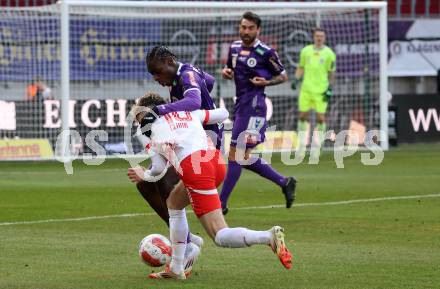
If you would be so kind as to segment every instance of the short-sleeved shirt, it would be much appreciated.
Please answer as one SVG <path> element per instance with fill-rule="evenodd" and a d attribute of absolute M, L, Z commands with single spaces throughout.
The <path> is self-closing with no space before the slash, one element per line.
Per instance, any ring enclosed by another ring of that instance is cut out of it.
<path fill-rule="evenodd" d="M 321 94 L 327 90 L 329 84 L 328 77 L 328 73 L 336 70 L 336 55 L 329 47 L 325 46 L 320 49 L 315 49 L 312 44 L 303 48 L 300 53 L 300 61 L 299 66 L 304 69 L 303 84 L 302 82 L 301 90 L 309 93 L 316 94 Z"/>
<path fill-rule="evenodd" d="M 201 104 L 200 109 L 210 110 L 216 108 L 215 104 L 210 94 L 210 90 L 212 90 L 214 78 L 206 73 L 190 64 L 180 63 L 176 76 L 170 89 L 170 100 L 173 102 L 183 99 L 186 93 L 196 89 L 200 90 L 201 100 Z M 210 135 L 216 143 L 217 148 L 221 147 L 223 129 L 222 125 L 212 124 L 214 125 L 205 125 L 204 129 L 208 131 L 213 131 L 216 135 L 217 139 L 215 139 Z"/>
<path fill-rule="evenodd" d="M 234 71 L 234 79 L 236 87 L 236 99 L 234 114 L 240 116 L 266 116 L 266 109 L 264 87 L 260 87 L 253 85 L 250 79 L 257 76 L 262 77 L 268 80 L 281 74 L 286 73 L 284 68 L 275 50 L 271 48 L 258 39 L 252 47 L 247 47 L 243 46 L 242 41 L 236 41 L 231 44 L 228 56 L 227 67 Z"/>

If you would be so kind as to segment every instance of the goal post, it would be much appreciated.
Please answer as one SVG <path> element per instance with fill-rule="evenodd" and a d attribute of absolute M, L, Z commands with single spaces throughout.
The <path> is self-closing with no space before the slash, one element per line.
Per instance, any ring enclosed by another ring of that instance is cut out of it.
<path fill-rule="evenodd" d="M 216 84 L 211 94 L 217 105 L 226 106 L 231 113 L 235 95 L 234 82 L 222 80 L 220 74 L 230 43 L 238 38 L 238 22 L 244 11 L 251 10 L 262 18 L 261 41 L 276 49 L 291 80 L 298 63 L 300 49 L 312 41 L 311 32 L 318 21 L 327 33 L 327 45 L 337 53 L 336 82 L 327 113 L 327 127 L 336 134 L 342 131 L 359 133 L 365 137 L 366 131 L 377 130 L 381 132 L 378 143 L 382 149 L 388 150 L 387 18 L 387 2 L 211 2 L 171 1 L 105 1 L 63 0 L 54 5 L 35 7 L 20 7 L 6 8 L 1 11 L 0 26 L 4 28 L 0 38 L 0 83 L 0 108 L 9 109 L 11 102 L 15 104 L 15 126 L 0 126 L 0 140 L 7 140 L 9 147 L 20 146 L 22 141 L 32 139 L 46 140 L 53 153 L 46 156 L 25 154 L 9 158 L 0 155 L 0 159 L 58 159 L 67 160 L 89 154 L 105 157 L 142 152 L 142 145 L 135 136 L 136 128 L 130 128 L 130 144 L 124 136 L 127 125 L 127 115 L 134 100 L 146 91 L 156 91 L 168 98 L 168 90 L 156 84 L 146 70 L 144 59 L 151 46 L 162 44 L 169 46 L 182 61 L 191 63 L 216 77 Z M 268 139 L 275 143 L 286 138 L 296 141 L 299 90 L 293 91 L 288 83 L 266 88 L 268 111 L 268 125 L 274 129 L 268 132 Z M 23 100 L 24 87 L 37 75 L 42 78 L 42 82 L 52 90 L 52 96 L 28 101 Z M 91 131 L 105 131 L 94 138 L 87 138 Z M 327 146 L 332 149 L 333 141 L 326 141 Z M 20 125 L 31 121 L 29 126 Z M 286 149 L 278 146 L 275 150 Z"/>

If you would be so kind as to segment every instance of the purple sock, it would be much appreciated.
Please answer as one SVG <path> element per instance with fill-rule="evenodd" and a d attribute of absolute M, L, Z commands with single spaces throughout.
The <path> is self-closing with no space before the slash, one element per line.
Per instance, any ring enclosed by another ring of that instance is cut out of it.
<path fill-rule="evenodd" d="M 221 192 L 220 197 L 222 205 L 222 207 L 226 207 L 228 199 L 233 189 L 241 174 L 241 169 L 242 169 L 240 164 L 234 161 L 229 161 L 228 163 L 228 167 L 226 176 Z"/>
<path fill-rule="evenodd" d="M 287 182 L 287 178 L 276 171 L 268 164 L 263 160 L 259 157 L 255 162 L 255 157 L 252 157 L 251 162 L 253 163 L 250 165 L 244 165 L 243 167 L 256 173 L 265 178 L 270 180 L 275 183 L 281 187 L 283 187 Z"/>

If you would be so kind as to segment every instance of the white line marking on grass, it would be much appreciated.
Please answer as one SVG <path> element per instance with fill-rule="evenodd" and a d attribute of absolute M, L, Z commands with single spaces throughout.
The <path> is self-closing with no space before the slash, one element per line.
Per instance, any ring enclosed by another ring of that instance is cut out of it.
<path fill-rule="evenodd" d="M 34 175 L 55 174 L 63 174 L 67 175 L 62 167 L 58 170 L 54 171 L 55 170 L 41 171 L 24 171 L 26 170 L 20 171 L 5 171 L 1 173 L 3 174 L 18 174 L 22 175 L 23 174 L 30 175 Z M 104 172 L 122 172 L 127 171 L 128 167 L 127 168 L 123 168 L 103 169 L 99 170 L 99 173 Z M 78 174 L 83 172 L 88 173 L 93 169 L 81 168 L 81 172 L 80 170 L 78 170 Z M 75 175 L 76 171 L 74 171 Z"/>
<path fill-rule="evenodd" d="M 342 205 L 360 203 L 377 202 L 397 200 L 417 199 L 422 198 L 435 198 L 440 197 L 440 193 L 436 194 L 418 195 L 386 197 L 379 198 L 361 199 L 327 202 L 307 203 L 293 204 L 293 207 L 327 206 Z M 30 221 L 6 222 L 0 223 L 0 226 L 22 225 L 31 224 L 49 223 L 64 222 L 72 222 L 81 221 L 96 220 L 116 218 L 127 218 L 141 216 L 157 215 L 153 212 L 148 213 L 130 213 L 114 215 L 95 216 L 75 218 L 57 219 L 53 219 Z M 266 206 L 255 206 L 234 208 L 230 208 L 230 210 L 247 210 L 262 209 L 281 208 L 286 206 L 284 205 L 270 205 Z M 193 211 L 188 210 L 189 213 Z"/>
<path fill-rule="evenodd" d="M 440 193 L 438 194 L 416 195 L 405 196 L 387 197 L 377 198 L 363 199 L 359 199 L 340 201 L 327 202 L 309 203 L 305 203 L 293 204 L 292 207 L 298 207 L 321 206 L 325 206 L 342 205 L 358 203 L 377 202 L 385 201 L 400 200 L 412 199 L 425 198 L 433 198 L 440 197 Z M 231 210 L 243 210 L 260 209 L 281 208 L 286 206 L 284 205 L 271 205 L 269 206 L 259 206 L 249 207 L 235 208 L 231 208 Z"/>
<path fill-rule="evenodd" d="M 105 219 L 118 218 L 125 218 L 141 216 L 155 215 L 157 214 L 152 212 L 150 213 L 131 213 L 115 215 L 92 216 L 88 217 L 71 218 L 61 219 L 52 219 L 42 220 L 30 221 L 8 222 L 0 223 L 0 226 L 18 225 L 33 224 L 47 223 L 64 222 L 74 222 L 78 221 L 97 220 Z"/>

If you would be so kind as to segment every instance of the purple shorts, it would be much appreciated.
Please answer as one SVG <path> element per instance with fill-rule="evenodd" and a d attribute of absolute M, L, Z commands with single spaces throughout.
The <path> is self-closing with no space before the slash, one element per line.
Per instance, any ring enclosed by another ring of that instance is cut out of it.
<path fill-rule="evenodd" d="M 241 148 L 254 148 L 259 144 L 265 141 L 265 134 L 267 123 L 265 117 L 257 116 L 235 116 L 232 131 L 231 146 Z"/>

